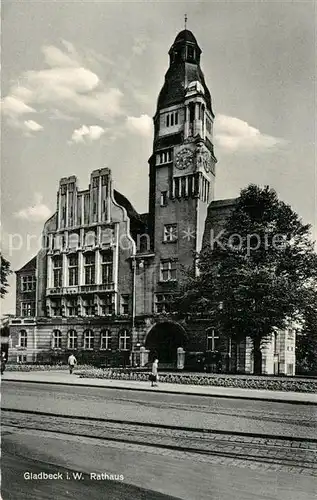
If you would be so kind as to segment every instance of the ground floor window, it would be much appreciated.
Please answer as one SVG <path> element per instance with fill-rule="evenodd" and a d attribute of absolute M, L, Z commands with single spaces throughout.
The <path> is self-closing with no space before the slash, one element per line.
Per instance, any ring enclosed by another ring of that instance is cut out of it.
<path fill-rule="evenodd" d="M 62 332 L 58 330 L 54 330 L 53 333 L 53 348 L 57 348 L 61 349 L 62 347 Z"/>
<path fill-rule="evenodd" d="M 17 358 L 17 363 L 26 363 L 27 361 L 27 356 L 25 355 L 18 355 Z"/>
<path fill-rule="evenodd" d="M 101 343 L 100 348 L 104 350 L 111 350 L 111 344 L 112 336 L 110 330 L 102 330 L 101 333 Z"/>
<path fill-rule="evenodd" d="M 219 335 L 212 329 L 213 330 L 208 330 L 207 333 L 206 343 L 207 343 L 206 349 L 209 351 L 217 351 L 219 348 Z"/>
<path fill-rule="evenodd" d="M 89 330 L 88 330 L 84 332 L 84 349 L 93 349 L 94 347 L 94 335 L 93 331 Z"/>
<path fill-rule="evenodd" d="M 78 347 L 78 335 L 76 331 L 74 330 L 70 330 L 68 333 L 68 348 L 71 349 L 77 349 Z"/>
<path fill-rule="evenodd" d="M 130 344 L 131 338 L 129 332 L 126 330 L 124 330 L 120 332 L 119 339 L 119 349 L 122 350 L 129 350 L 130 348 Z"/>

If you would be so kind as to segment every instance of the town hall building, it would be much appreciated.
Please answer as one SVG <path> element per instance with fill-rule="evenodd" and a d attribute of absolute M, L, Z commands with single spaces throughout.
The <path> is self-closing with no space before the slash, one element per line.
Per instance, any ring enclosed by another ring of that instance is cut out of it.
<path fill-rule="evenodd" d="M 129 201 L 115 189 L 109 167 L 92 171 L 88 188 L 80 191 L 75 175 L 60 180 L 57 196 L 57 210 L 44 226 L 42 248 L 36 256 L 17 272 L 16 318 L 11 319 L 9 361 L 28 362 L 51 360 L 65 361 L 70 352 L 74 352 L 80 362 L 94 362 L 106 366 L 143 366 L 157 355 L 161 366 L 185 368 L 191 359 L 206 365 L 213 371 L 253 372 L 252 346 L 248 339 L 237 345 L 213 329 L 208 317 L 180 317 L 170 311 L 171 301 L 179 289 L 184 269 L 195 267 L 195 258 L 211 228 L 221 228 L 235 205 L 236 199 L 214 200 L 214 193 L 217 161 L 213 143 L 214 114 L 211 97 L 201 67 L 201 50 L 192 32 L 186 29 L 178 34 L 169 51 L 169 66 L 158 99 L 154 122 L 153 152 L 149 159 L 149 208 L 147 213 L 138 214 Z M 295 335 L 293 330 L 279 332 L 263 347 L 262 372 L 293 375 L 295 371 Z"/>

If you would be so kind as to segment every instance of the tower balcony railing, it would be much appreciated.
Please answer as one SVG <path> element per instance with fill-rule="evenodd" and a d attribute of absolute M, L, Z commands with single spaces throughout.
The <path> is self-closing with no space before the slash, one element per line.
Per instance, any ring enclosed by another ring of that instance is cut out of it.
<path fill-rule="evenodd" d="M 110 283 L 98 284 L 94 284 L 74 286 L 49 288 L 47 291 L 47 295 L 53 296 L 62 295 L 67 295 L 79 293 L 87 293 L 106 292 L 110 292 L 114 290 L 114 282 L 108 282 Z"/>

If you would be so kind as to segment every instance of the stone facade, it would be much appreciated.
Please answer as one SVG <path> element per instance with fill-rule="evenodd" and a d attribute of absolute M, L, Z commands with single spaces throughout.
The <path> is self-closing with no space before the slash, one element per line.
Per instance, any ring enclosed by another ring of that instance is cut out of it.
<path fill-rule="evenodd" d="M 17 317 L 11 321 L 9 360 L 24 362 L 67 358 L 69 352 L 75 352 L 81 362 L 97 361 L 102 364 L 144 364 L 155 356 L 159 356 L 161 365 L 182 366 L 191 357 L 212 371 L 252 371 L 252 352 L 248 341 L 239 347 L 218 337 L 212 329 L 208 318 L 178 318 L 170 313 L 171 298 L 178 290 L 184 276 L 182 269 L 196 267 L 195 255 L 215 232 L 220 231 L 226 219 L 234 207 L 235 200 L 214 200 L 216 165 L 213 143 L 213 126 L 214 116 L 211 97 L 200 66 L 201 50 L 193 34 L 187 29 L 178 34 L 169 52 L 170 64 L 158 99 L 154 122 L 153 152 L 149 160 L 149 209 L 147 214 L 138 214 L 127 199 L 113 188 L 110 169 L 106 168 L 92 171 L 88 190 L 79 190 L 76 176 L 61 179 L 57 195 L 57 210 L 43 228 L 43 247 L 36 257 L 17 272 Z M 279 334 L 278 340 L 263 347 L 263 373 L 276 373 L 278 356 L 279 372 L 291 374 L 291 365 L 295 366 L 293 351 L 289 350 L 289 335 Z"/>

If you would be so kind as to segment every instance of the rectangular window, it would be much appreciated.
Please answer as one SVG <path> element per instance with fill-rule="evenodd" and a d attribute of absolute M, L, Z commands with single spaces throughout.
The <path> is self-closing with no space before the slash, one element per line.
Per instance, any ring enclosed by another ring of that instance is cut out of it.
<path fill-rule="evenodd" d="M 58 330 L 55 330 L 53 334 L 53 348 L 56 348 L 61 349 L 62 347 L 62 332 Z"/>
<path fill-rule="evenodd" d="M 100 301 L 102 315 L 112 315 L 113 313 L 113 298 L 112 294 L 106 294 Z"/>
<path fill-rule="evenodd" d="M 216 335 L 214 330 L 210 330 L 212 331 L 208 331 L 206 341 L 207 339 L 207 350 L 211 351 L 215 351 L 219 349 L 218 348 L 219 335 Z"/>
<path fill-rule="evenodd" d="M 166 127 L 171 127 L 178 124 L 178 112 L 176 111 L 177 112 L 172 112 L 167 114 L 166 117 Z"/>
<path fill-rule="evenodd" d="M 74 286 L 78 285 L 78 254 L 74 254 L 69 256 L 68 262 L 69 266 L 69 286 Z"/>
<path fill-rule="evenodd" d="M 84 270 L 85 268 L 85 284 L 88 285 L 95 284 L 95 254 L 86 254 L 85 257 Z"/>
<path fill-rule="evenodd" d="M 56 301 L 52 301 L 51 305 L 52 313 L 53 316 L 62 316 L 62 307 L 61 300 L 59 299 L 54 300 Z"/>
<path fill-rule="evenodd" d="M 122 350 L 129 350 L 130 346 L 130 337 L 129 333 L 125 330 L 124 331 L 120 333 L 119 340 L 119 349 Z"/>
<path fill-rule="evenodd" d="M 61 287 L 62 285 L 62 258 L 61 256 L 57 256 L 53 258 L 53 285 L 56 289 L 56 287 Z"/>
<path fill-rule="evenodd" d="M 99 185 L 99 177 L 94 177 L 93 180 L 93 188 L 97 188 Z"/>
<path fill-rule="evenodd" d="M 179 198 L 180 196 L 181 198 L 181 178 L 177 177 L 173 179 L 173 197 Z"/>
<path fill-rule="evenodd" d="M 155 295 L 154 308 L 154 312 L 158 314 L 162 313 L 166 313 L 170 312 L 171 308 L 171 304 L 174 296 L 171 294 L 157 294 Z"/>
<path fill-rule="evenodd" d="M 94 333 L 91 331 L 89 330 L 84 333 L 84 349 L 93 349 L 94 347 Z"/>
<path fill-rule="evenodd" d="M 19 338 L 19 347 L 23 348 L 27 348 L 27 332 L 24 330 L 23 329 L 20 333 Z"/>
<path fill-rule="evenodd" d="M 113 281 L 113 254 L 111 250 L 110 251 L 104 252 L 101 255 L 102 278 L 102 284 L 111 284 Z"/>
<path fill-rule="evenodd" d="M 129 295 L 121 295 L 121 314 L 124 315 L 128 315 L 129 313 Z"/>
<path fill-rule="evenodd" d="M 171 162 L 173 157 L 172 150 L 173 149 L 169 149 L 158 153 L 157 156 L 157 164 L 162 164 L 169 163 Z"/>
<path fill-rule="evenodd" d="M 95 308 L 94 297 L 90 297 L 84 300 L 84 314 L 87 316 L 94 316 L 95 314 Z"/>
<path fill-rule="evenodd" d="M 25 355 L 18 355 L 17 358 L 17 363 L 26 363 L 27 361 L 27 356 Z"/>
<path fill-rule="evenodd" d="M 161 262 L 160 275 L 160 280 L 163 281 L 175 281 L 177 278 L 177 266 L 176 261 L 168 260 L 170 261 L 163 261 Z"/>
<path fill-rule="evenodd" d="M 164 242 L 172 242 L 177 241 L 177 224 L 166 224 L 168 225 L 164 225 Z"/>
<path fill-rule="evenodd" d="M 33 275 L 30 275 L 26 276 L 22 276 L 21 279 L 21 288 L 22 292 L 31 292 L 35 290 L 36 284 L 36 277 Z"/>
<path fill-rule="evenodd" d="M 68 316 L 77 316 L 78 314 L 78 305 L 77 298 L 69 298 L 67 302 L 67 308 Z"/>
<path fill-rule="evenodd" d="M 166 206 L 167 204 L 167 191 L 163 191 L 161 192 L 160 205 L 162 206 Z"/>
<path fill-rule="evenodd" d="M 100 349 L 105 350 L 111 350 L 111 332 L 108 330 L 106 330 L 101 332 L 101 342 Z"/>
<path fill-rule="evenodd" d="M 68 348 L 71 349 L 77 349 L 78 347 L 78 335 L 76 331 L 74 330 L 70 330 L 68 334 Z"/>
<path fill-rule="evenodd" d="M 34 317 L 35 315 L 35 303 L 33 302 L 22 302 L 21 305 L 21 316 L 26 317 Z"/>

